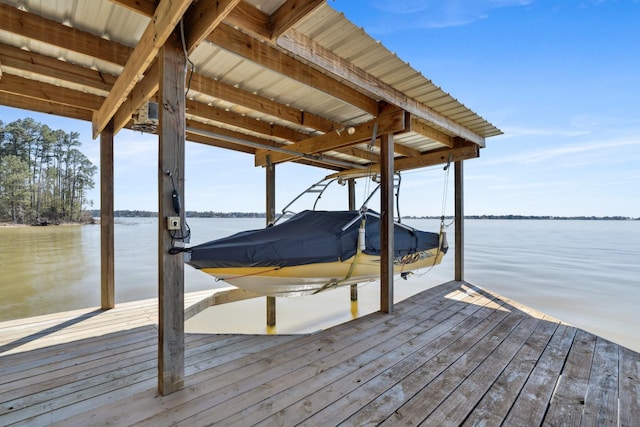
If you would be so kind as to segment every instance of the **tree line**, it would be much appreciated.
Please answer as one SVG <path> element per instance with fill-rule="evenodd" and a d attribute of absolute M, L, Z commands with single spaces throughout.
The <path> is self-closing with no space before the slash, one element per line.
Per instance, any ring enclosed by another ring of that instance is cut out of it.
<path fill-rule="evenodd" d="M 206 211 L 202 212 L 194 211 L 186 211 L 184 215 L 188 218 L 266 218 L 266 213 L 249 212 L 222 212 Z M 135 210 L 114 210 L 114 217 L 129 218 L 156 218 L 158 215 L 157 211 Z M 101 213 L 98 209 L 90 210 L 91 215 L 94 217 L 100 217 Z"/>
<path fill-rule="evenodd" d="M 22 224 L 41 224 L 83 221 L 83 206 L 93 204 L 86 199 L 88 189 L 94 188 L 94 176 L 98 168 L 77 148 L 81 145 L 79 133 L 60 130 L 53 130 L 46 125 L 37 122 L 30 117 L 5 124 L 0 119 L 0 221 L 6 221 Z"/>
<path fill-rule="evenodd" d="M 640 217 L 618 216 L 547 216 L 525 215 L 465 215 L 464 219 L 481 219 L 504 220 L 604 220 L 621 221 L 636 220 L 640 221 Z M 267 214 L 258 212 L 228 212 L 200 211 L 185 211 L 186 218 L 265 218 Z M 157 211 L 135 210 L 114 210 L 114 217 L 118 217 L 139 218 L 144 217 L 156 218 L 158 215 Z M 440 219 L 440 216 L 410 216 L 402 216 L 403 219 Z M 96 209 L 89 211 L 93 217 L 100 217 L 100 210 Z M 454 219 L 451 215 L 444 218 L 448 221 Z"/>

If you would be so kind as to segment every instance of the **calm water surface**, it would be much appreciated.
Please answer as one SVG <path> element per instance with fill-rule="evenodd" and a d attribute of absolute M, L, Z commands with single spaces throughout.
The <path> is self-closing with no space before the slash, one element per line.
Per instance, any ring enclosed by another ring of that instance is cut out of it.
<path fill-rule="evenodd" d="M 640 221 L 614 221 L 466 220 L 465 225 L 466 280 L 636 350 L 640 351 L 640 258 Z M 57 227 L 40 227 L 0 228 L 0 321 L 78 308 L 99 306 L 100 300 L 100 226 L 63 226 Z M 149 218 L 116 219 L 115 233 L 116 261 L 116 302 L 157 297 L 157 220 Z M 313 296 L 278 299 L 278 333 L 308 332 L 376 310 L 379 304 L 377 282 L 360 286 L 358 304 L 350 304 L 348 287 Z M 239 332 L 264 333 L 265 305 L 263 298 L 210 308 L 187 322 L 187 331 Z M 264 219 L 194 219 L 189 220 L 194 244 L 243 230 L 263 227 Z M 453 251 L 445 257 L 441 265 L 426 273 L 413 276 L 407 281 L 398 280 L 395 291 L 396 300 L 453 278 Z M 187 292 L 227 286 L 187 266 L 185 270 L 185 288 Z M 439 222 L 431 220 L 405 220 L 409 224 L 427 230 L 436 230 Z M 453 230 L 451 226 L 449 240 L 453 247 Z"/>

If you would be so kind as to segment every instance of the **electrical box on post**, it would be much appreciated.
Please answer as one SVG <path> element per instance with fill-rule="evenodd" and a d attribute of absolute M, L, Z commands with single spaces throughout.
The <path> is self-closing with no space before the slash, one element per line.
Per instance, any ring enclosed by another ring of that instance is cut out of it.
<path fill-rule="evenodd" d="M 167 229 L 170 230 L 180 230 L 180 217 L 167 217 Z"/>

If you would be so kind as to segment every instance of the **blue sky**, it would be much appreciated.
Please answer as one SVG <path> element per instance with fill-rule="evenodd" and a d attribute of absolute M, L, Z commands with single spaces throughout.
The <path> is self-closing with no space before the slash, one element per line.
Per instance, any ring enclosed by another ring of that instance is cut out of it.
<path fill-rule="evenodd" d="M 328 0 L 328 3 L 453 96 L 501 129 L 505 135 L 489 138 L 480 158 L 465 162 L 465 210 L 467 214 L 580 215 L 618 215 L 640 217 L 640 32 L 640 0 L 575 0 L 553 1 L 531 0 L 394 0 Z M 187 210 L 240 211 L 264 212 L 264 170 L 253 166 L 253 157 L 188 142 L 184 204 Z M 157 210 L 157 137 L 122 130 L 115 138 L 115 209 Z M 405 215 L 439 215 L 446 199 L 445 213 L 452 214 L 452 177 L 447 193 L 443 198 L 445 174 L 440 167 L 404 174 L 400 212 Z M 92 140 L 90 124 L 0 106 L 0 119 L 5 123 L 28 116 L 55 129 L 80 132 L 85 154 L 98 166 L 99 141 Z M 280 165 L 277 169 L 277 209 L 307 186 L 322 178 L 328 171 L 296 165 Z M 99 206 L 99 182 L 89 196 Z"/>

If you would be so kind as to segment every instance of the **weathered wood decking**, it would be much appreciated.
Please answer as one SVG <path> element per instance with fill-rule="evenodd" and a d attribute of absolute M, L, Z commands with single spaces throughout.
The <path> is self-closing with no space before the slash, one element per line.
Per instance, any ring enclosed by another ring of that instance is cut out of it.
<path fill-rule="evenodd" d="M 187 334 L 185 389 L 164 397 L 157 393 L 157 309 L 155 300 L 121 304 L 111 311 L 81 310 L 0 323 L 0 425 L 65 425 L 242 425 L 412 425 L 608 425 L 637 426 L 640 419 L 640 354 L 566 324 L 490 292 L 464 283 L 451 282 L 428 290 L 398 304 L 394 315 L 375 313 L 308 336 L 268 336 Z M 201 293 L 188 296 L 187 301 L 205 296 Z"/>

